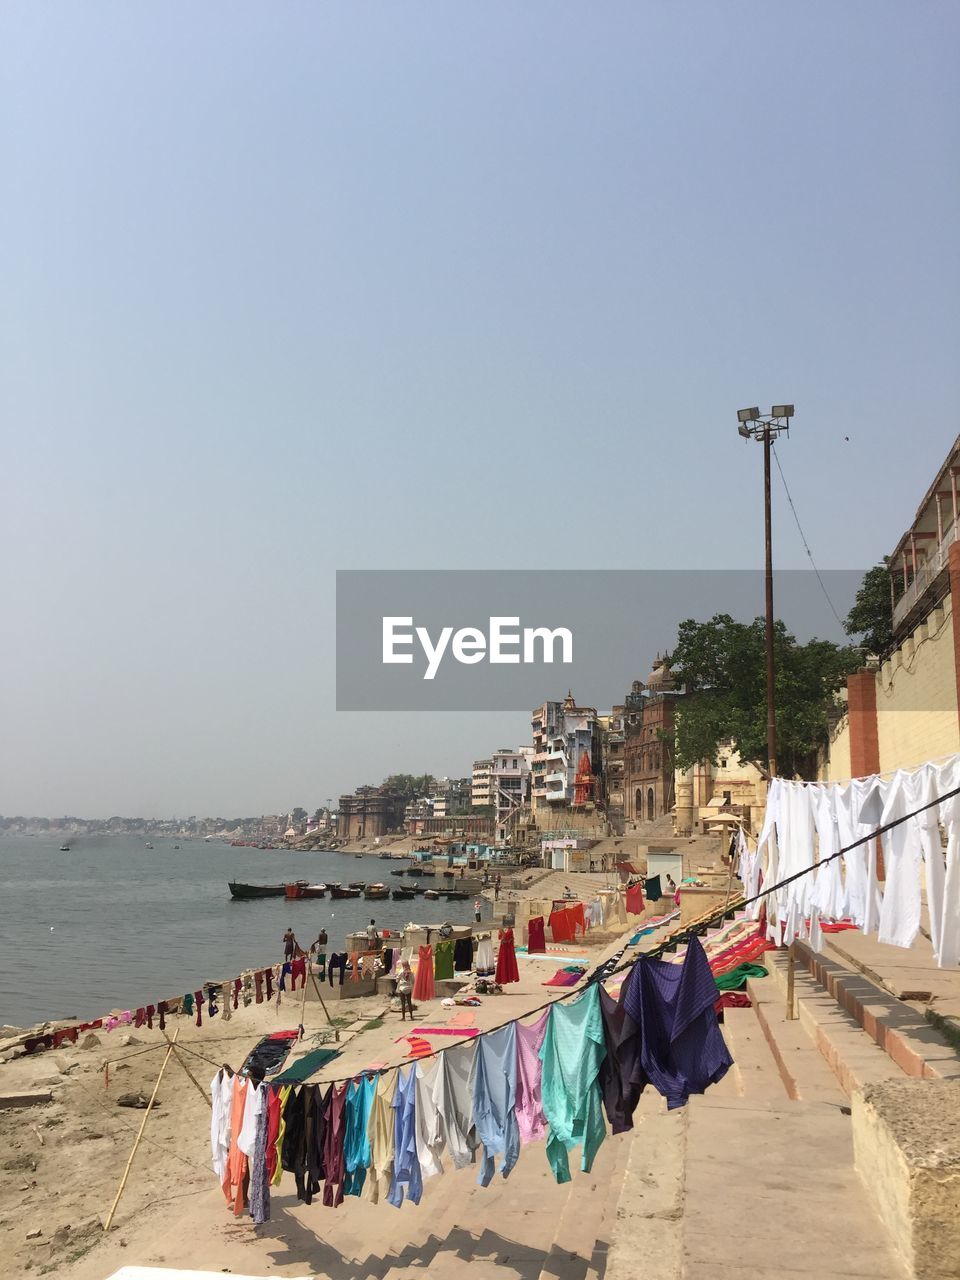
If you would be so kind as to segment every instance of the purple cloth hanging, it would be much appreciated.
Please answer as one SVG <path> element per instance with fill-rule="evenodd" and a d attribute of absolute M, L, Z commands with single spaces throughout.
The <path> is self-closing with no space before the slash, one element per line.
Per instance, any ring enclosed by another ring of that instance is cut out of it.
<path fill-rule="evenodd" d="M 641 956 L 624 984 L 620 1003 L 641 1032 L 640 1058 L 631 1081 L 642 1088 L 649 1081 L 667 1101 L 669 1110 L 685 1105 L 690 1095 L 703 1093 L 709 1085 L 721 1080 L 733 1062 L 720 1030 L 714 1008 L 717 997 L 716 985 L 700 941 L 693 935 L 681 966 Z"/>

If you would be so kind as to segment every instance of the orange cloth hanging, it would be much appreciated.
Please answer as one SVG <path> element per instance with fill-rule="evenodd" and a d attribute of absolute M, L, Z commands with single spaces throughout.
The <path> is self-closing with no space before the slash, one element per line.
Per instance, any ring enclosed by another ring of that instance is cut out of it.
<path fill-rule="evenodd" d="M 575 940 L 575 927 L 573 919 L 566 909 L 551 912 L 549 919 L 553 942 L 557 943 Z"/>
<path fill-rule="evenodd" d="M 360 970 L 359 953 L 355 952 L 350 955 L 351 974 L 349 980 L 351 982 L 360 983 Z"/>
<path fill-rule="evenodd" d="M 232 1207 L 235 1215 L 239 1217 L 246 1205 L 244 1189 L 248 1164 L 246 1155 L 239 1149 L 238 1140 L 242 1126 L 248 1085 L 247 1081 L 235 1076 L 233 1080 L 233 1095 L 231 1109 L 231 1134 L 224 1180 L 222 1185 L 228 1205 Z"/>

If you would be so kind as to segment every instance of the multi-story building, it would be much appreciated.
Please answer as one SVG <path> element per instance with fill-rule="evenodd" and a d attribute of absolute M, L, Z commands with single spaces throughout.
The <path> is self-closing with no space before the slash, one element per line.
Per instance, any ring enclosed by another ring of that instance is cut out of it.
<path fill-rule="evenodd" d="M 603 785 L 603 800 L 608 819 L 616 830 L 622 830 L 624 811 L 624 705 L 613 706 L 610 714 L 597 717 L 600 730 Z"/>
<path fill-rule="evenodd" d="M 338 838 L 352 841 L 378 838 L 403 827 L 405 804 L 403 797 L 379 787 L 363 786 L 354 793 L 340 796 L 337 829 Z"/>
<path fill-rule="evenodd" d="M 668 660 L 658 654 L 647 682 L 635 681 L 624 702 L 624 760 L 623 771 L 624 815 L 627 822 L 651 821 L 670 812 L 674 804 L 674 711 L 676 691 Z"/>
<path fill-rule="evenodd" d="M 490 763 L 491 792 L 496 826 L 496 838 L 498 845 L 511 842 L 512 832 L 523 810 L 529 807 L 532 747 L 522 747 L 517 750 L 502 748 L 493 753 Z"/>
<path fill-rule="evenodd" d="M 831 728 L 820 769 L 822 778 L 838 780 L 910 768 L 960 751 L 960 636 L 958 619 L 960 595 L 960 440 L 957 436 L 906 530 L 887 559 L 891 580 L 892 642 L 887 650 L 871 657 L 864 668 L 847 678 L 847 698 Z"/>
<path fill-rule="evenodd" d="M 534 814 L 573 805 L 577 794 L 576 780 L 582 757 L 586 752 L 594 779 L 600 775 L 602 767 L 600 736 L 596 708 L 577 706 L 570 691 L 563 702 L 545 702 L 532 713 L 533 750 L 531 766 L 531 806 Z"/>
<path fill-rule="evenodd" d="M 486 759 L 473 761 L 471 788 L 471 807 L 487 807 L 493 804 L 492 772 L 492 759 Z"/>

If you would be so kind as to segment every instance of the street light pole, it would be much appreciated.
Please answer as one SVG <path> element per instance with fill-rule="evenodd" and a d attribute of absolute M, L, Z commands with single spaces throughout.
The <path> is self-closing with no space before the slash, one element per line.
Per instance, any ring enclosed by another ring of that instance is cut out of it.
<path fill-rule="evenodd" d="M 768 415 L 761 416 L 759 409 L 755 407 L 738 411 L 738 431 L 743 438 L 760 440 L 763 444 L 764 470 L 765 593 L 765 636 L 767 703 L 767 740 L 768 774 L 771 779 L 777 775 L 777 748 L 774 625 L 772 552 L 772 524 L 770 467 L 772 442 L 778 435 L 789 430 L 789 423 L 794 414 L 794 405 L 775 405 Z"/>
<path fill-rule="evenodd" d="M 768 772 L 772 779 L 777 773 L 777 741 L 775 695 L 775 666 L 772 553 L 771 478 L 770 474 L 771 452 L 771 427 L 766 423 L 763 434 L 764 472 L 765 581 L 765 635 L 766 657 L 767 713 L 767 738 Z"/>

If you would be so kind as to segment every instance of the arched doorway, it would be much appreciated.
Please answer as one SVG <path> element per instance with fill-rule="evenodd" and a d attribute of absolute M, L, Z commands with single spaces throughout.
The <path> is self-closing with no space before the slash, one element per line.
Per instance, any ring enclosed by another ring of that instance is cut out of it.
<path fill-rule="evenodd" d="M 642 820 L 643 816 L 643 793 L 641 788 L 637 788 L 635 794 L 634 814 L 636 819 Z"/>
<path fill-rule="evenodd" d="M 654 791 L 653 788 L 648 788 L 647 795 L 647 821 L 653 821 L 654 817 L 655 801 Z"/>

